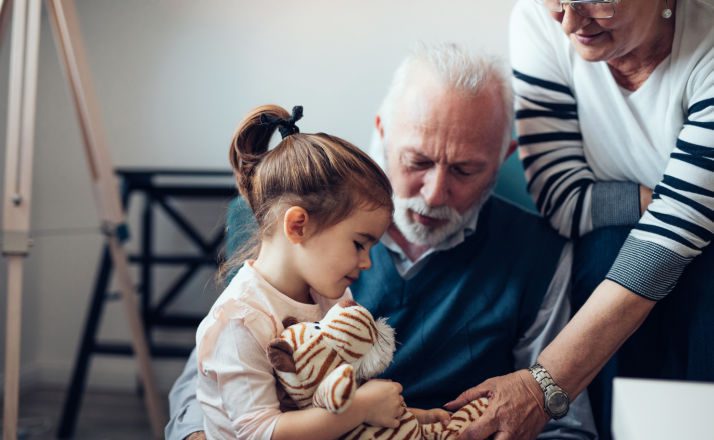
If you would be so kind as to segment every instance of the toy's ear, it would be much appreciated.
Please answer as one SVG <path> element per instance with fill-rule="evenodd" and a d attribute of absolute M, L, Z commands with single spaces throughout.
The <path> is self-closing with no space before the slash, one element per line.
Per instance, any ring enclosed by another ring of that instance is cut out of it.
<path fill-rule="evenodd" d="M 290 316 L 288 316 L 283 319 L 282 324 L 284 328 L 287 328 L 299 322 L 297 318 Z"/>
<path fill-rule="evenodd" d="M 268 351 L 268 357 L 273 368 L 277 371 L 291 373 L 296 373 L 296 368 L 295 363 L 292 357 L 293 352 L 292 348 L 287 341 L 280 339 L 276 339 L 269 344 Z"/>

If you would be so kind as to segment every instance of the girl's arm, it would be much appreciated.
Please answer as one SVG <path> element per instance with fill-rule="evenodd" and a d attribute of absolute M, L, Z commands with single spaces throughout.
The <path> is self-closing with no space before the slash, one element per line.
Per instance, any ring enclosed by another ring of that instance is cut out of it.
<path fill-rule="evenodd" d="M 234 438 L 269 438 L 276 420 L 281 414 L 272 368 L 266 355 L 262 340 L 270 340 L 270 334 L 261 338 L 263 326 L 260 317 L 256 317 L 248 310 L 244 319 L 254 325 L 249 329 L 243 319 L 238 318 L 224 322 L 216 321 L 201 334 L 203 323 L 199 328 L 197 340 L 197 350 L 198 378 L 196 390 L 204 417 L 204 424 L 207 432 L 230 432 Z"/>
<path fill-rule="evenodd" d="M 445 426 L 449 424 L 451 414 L 445 410 L 440 408 L 427 409 L 409 408 L 408 409 L 416 418 L 421 425 L 428 424 L 439 422 Z"/>
<path fill-rule="evenodd" d="M 215 329 L 220 335 L 214 339 L 209 327 L 199 340 L 198 353 L 199 372 L 198 387 L 198 397 L 202 404 L 207 426 L 226 432 L 232 432 L 236 438 L 310 439 L 335 439 L 363 423 L 386 427 L 396 427 L 403 410 L 401 392 L 402 388 L 398 383 L 384 380 L 371 380 L 356 390 L 353 403 L 344 413 L 337 415 L 320 408 L 314 408 L 283 413 L 279 410 L 280 406 L 272 367 L 262 346 L 273 337 L 270 333 L 261 337 L 260 318 L 251 319 L 251 330 L 240 320 L 232 320 L 221 329 Z M 215 347 L 205 347 L 209 340 L 215 340 Z"/>
<path fill-rule="evenodd" d="M 395 428 L 399 426 L 399 419 L 405 410 L 401 396 L 401 387 L 398 383 L 384 380 L 372 380 L 359 387 L 355 394 L 354 400 L 347 410 L 340 414 L 333 414 L 321 408 L 312 408 L 284 413 L 279 416 L 272 435 L 272 440 L 300 440 L 304 439 L 327 440 L 338 438 L 363 423 L 389 428 Z"/>

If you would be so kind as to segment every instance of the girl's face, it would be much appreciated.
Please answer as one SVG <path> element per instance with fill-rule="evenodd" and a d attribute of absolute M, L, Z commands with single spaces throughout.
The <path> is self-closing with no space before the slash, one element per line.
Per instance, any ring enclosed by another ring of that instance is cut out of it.
<path fill-rule="evenodd" d="M 375 209 L 357 208 L 350 216 L 338 223 L 307 238 L 303 243 L 298 251 L 296 265 L 306 283 L 321 296 L 331 299 L 337 299 L 343 295 L 347 287 L 357 280 L 361 272 L 371 267 L 369 252 L 371 248 L 381 237 L 391 222 L 390 212 L 383 208 Z"/>

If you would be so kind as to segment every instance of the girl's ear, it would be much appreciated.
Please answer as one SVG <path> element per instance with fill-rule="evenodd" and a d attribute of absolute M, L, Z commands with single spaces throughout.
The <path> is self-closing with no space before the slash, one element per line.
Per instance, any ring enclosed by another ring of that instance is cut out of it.
<path fill-rule="evenodd" d="M 309 216 L 307 212 L 304 208 L 297 206 L 292 206 L 285 212 L 284 216 L 283 227 L 285 235 L 290 242 L 294 244 L 301 244 L 307 239 L 307 225 L 309 220 Z"/>

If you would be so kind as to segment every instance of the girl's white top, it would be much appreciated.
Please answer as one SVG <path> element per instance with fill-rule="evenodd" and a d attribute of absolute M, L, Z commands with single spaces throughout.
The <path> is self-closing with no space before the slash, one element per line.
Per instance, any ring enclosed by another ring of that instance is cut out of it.
<path fill-rule="evenodd" d="M 197 395 L 205 415 L 205 430 L 208 439 L 270 439 L 280 413 L 273 370 L 267 357 L 267 347 L 283 330 L 282 320 L 288 316 L 311 322 L 320 320 L 331 306 L 343 299 L 351 299 L 349 288 L 339 300 L 328 300 L 313 293 L 314 304 L 300 303 L 281 293 L 268 283 L 253 267 L 253 261 L 248 261 L 239 271 L 214 304 L 199 326 L 196 334 L 199 373 Z"/>

